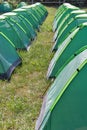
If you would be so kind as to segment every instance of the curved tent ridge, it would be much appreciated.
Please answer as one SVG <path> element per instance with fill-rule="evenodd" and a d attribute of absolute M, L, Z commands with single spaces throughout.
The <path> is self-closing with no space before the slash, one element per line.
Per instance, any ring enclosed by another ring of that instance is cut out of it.
<path fill-rule="evenodd" d="M 17 8 L 20 8 L 24 6 L 27 6 L 27 3 L 25 2 L 20 2 L 17 6 Z"/>
<path fill-rule="evenodd" d="M 25 6 L 20 9 L 26 9 L 31 8 L 30 5 L 29 6 Z"/>
<path fill-rule="evenodd" d="M 84 14 L 80 14 L 74 17 L 77 18 L 87 18 L 87 14 L 86 13 Z"/>
<path fill-rule="evenodd" d="M 34 4 L 39 5 L 41 4 L 38 2 Z"/>
<path fill-rule="evenodd" d="M 59 45 L 60 44 L 65 40 L 65 38 L 61 39 L 62 36 L 67 38 L 69 34 L 71 34 L 76 28 L 80 27 L 80 29 L 87 25 L 86 22 L 87 24 L 87 17 L 82 17 L 81 21 L 80 18 L 80 17 L 78 14 L 78 18 L 75 19 L 71 19 L 70 23 L 67 23 L 69 24 L 65 26 L 56 39 L 56 40 L 53 46 L 52 51 L 57 50 Z M 54 38 L 54 40 L 56 36 L 55 34 Z M 67 30 L 68 28 L 68 32 Z M 62 42 L 60 42 L 61 40 Z"/>
<path fill-rule="evenodd" d="M 83 22 L 85 23 L 80 24 L 80 27 L 79 25 L 80 29 L 87 26 L 87 22 Z"/>
<path fill-rule="evenodd" d="M 0 20 L 3 19 L 5 19 L 7 17 L 3 15 L 0 15 Z"/>
<path fill-rule="evenodd" d="M 14 11 L 26 11 L 26 9 L 24 9 L 25 7 L 24 5 L 24 8 L 20 8 L 12 10 Z"/>
<path fill-rule="evenodd" d="M 4 13 L 3 16 L 8 16 L 6 15 L 10 16 L 13 16 L 14 14 L 14 16 L 18 14 L 14 12 L 7 12 L 9 13 Z"/>
<path fill-rule="evenodd" d="M 75 10 L 71 12 L 71 14 L 76 13 L 87 13 L 85 12 L 87 11 L 83 10 L 78 9 L 80 10 Z"/>

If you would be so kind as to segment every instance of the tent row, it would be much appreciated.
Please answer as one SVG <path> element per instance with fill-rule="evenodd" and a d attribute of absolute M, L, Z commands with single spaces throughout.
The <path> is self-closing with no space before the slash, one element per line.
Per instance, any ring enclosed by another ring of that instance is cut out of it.
<path fill-rule="evenodd" d="M 55 53 L 50 63 L 47 74 L 47 78 L 54 78 L 54 80 L 52 84 L 48 90 L 43 100 L 43 102 L 40 114 L 36 123 L 36 125 L 35 130 L 86 130 L 87 128 L 87 117 L 85 113 L 86 113 L 87 105 L 87 82 L 86 78 L 87 72 L 87 35 L 86 37 L 87 31 L 87 16 L 86 12 L 77 7 L 72 5 L 68 3 L 65 3 L 59 7 L 56 13 L 53 24 L 53 31 L 55 32 L 53 40 L 55 42 L 51 50 L 55 52 Z"/>
<path fill-rule="evenodd" d="M 37 35 L 37 31 L 39 31 L 40 27 L 44 21 L 48 13 L 47 12 L 47 11 L 43 5 L 39 3 L 36 3 L 36 4 L 29 6 L 24 6 L 21 8 L 16 9 L 11 12 L 5 13 L 2 15 L 0 15 L 0 79 L 9 79 L 12 73 L 16 66 L 18 66 L 22 62 L 21 58 L 18 54 L 16 50 L 29 50 L 30 46 L 32 42 L 36 37 Z"/>

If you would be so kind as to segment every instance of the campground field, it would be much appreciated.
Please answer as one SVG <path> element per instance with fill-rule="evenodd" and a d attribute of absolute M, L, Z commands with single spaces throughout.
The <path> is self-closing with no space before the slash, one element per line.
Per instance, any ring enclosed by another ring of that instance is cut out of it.
<path fill-rule="evenodd" d="M 0 79 L 0 130 L 34 130 L 35 125 L 37 117 L 38 117 L 40 110 L 43 98 L 44 95 L 47 89 L 50 85 L 51 81 L 47 81 L 46 76 L 47 71 L 49 63 L 53 55 L 51 52 L 52 44 L 53 46 L 52 39 L 53 35 L 52 28 L 52 24 L 56 10 L 58 8 L 52 7 L 46 7 L 48 11 L 49 14 L 45 21 L 41 27 L 41 31 L 37 33 L 37 39 L 33 42 L 29 51 L 28 52 L 22 51 L 18 52 L 22 58 L 22 66 L 17 67 L 12 76 L 10 81 L 1 81 Z"/>

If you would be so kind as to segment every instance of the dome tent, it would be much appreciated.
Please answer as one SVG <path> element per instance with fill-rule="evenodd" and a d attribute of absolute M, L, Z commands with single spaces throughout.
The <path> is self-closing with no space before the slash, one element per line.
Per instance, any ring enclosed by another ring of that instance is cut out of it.
<path fill-rule="evenodd" d="M 9 41 L 11 40 L 7 38 L 6 35 L 4 35 L 1 31 L 0 34 L 0 79 L 4 79 L 2 80 L 6 79 L 9 80 L 11 76 L 12 73 L 16 67 L 20 64 L 21 64 L 22 60 L 21 59 L 17 53 L 11 41 Z"/>
<path fill-rule="evenodd" d="M 33 18 L 36 22 L 37 25 L 38 23 L 38 27 L 41 25 L 41 20 L 36 10 L 32 8 L 35 8 L 31 6 L 25 6 L 21 8 L 26 9 L 27 12 L 29 12 L 27 13 L 33 17 Z M 33 15 L 34 16 L 32 16 L 32 15 Z M 39 29 L 40 28 L 38 28 L 38 29 Z"/>
<path fill-rule="evenodd" d="M 64 11 L 68 9 L 66 8 L 76 8 L 76 6 L 72 5 L 69 3 L 64 3 L 60 6 L 59 6 L 56 12 L 54 19 L 53 26 L 54 26 L 56 22 L 59 17 L 60 16 L 61 16 Z M 79 9 L 79 8 L 78 7 L 78 9 Z"/>
<path fill-rule="evenodd" d="M 39 24 L 41 25 L 45 19 L 48 14 L 47 10 L 46 9 L 43 5 L 39 3 L 35 3 L 35 4 L 27 6 L 21 7 L 27 10 L 29 14 L 31 12 L 35 17 L 38 21 Z"/>
<path fill-rule="evenodd" d="M 29 40 L 26 34 L 20 25 L 14 21 L 10 20 L 8 17 L 1 15 L 0 18 L 0 31 L 9 38 L 14 45 L 16 49 L 27 49 L 27 48 L 29 41 Z"/>
<path fill-rule="evenodd" d="M 58 50 L 55 54 L 53 58 L 50 63 L 48 70 L 47 75 L 48 78 L 57 77 L 59 70 L 60 72 L 63 66 L 64 66 L 71 56 L 75 54 L 77 51 L 83 47 L 85 47 L 87 44 L 87 37 L 85 35 L 87 32 L 87 23 L 84 23 L 79 26 L 81 27 L 75 28 L 74 28 L 73 32 L 68 36 L 70 37 L 67 37 L 65 41 L 59 46 Z"/>
<path fill-rule="evenodd" d="M 49 89 L 44 99 L 40 115 L 36 123 L 36 128 L 35 130 L 74 130 L 86 130 L 87 128 L 87 118 L 86 114 L 87 106 L 87 80 L 86 76 L 87 72 L 87 49 L 81 52 L 66 65 L 66 66 L 57 77 L 52 85 Z"/>
<path fill-rule="evenodd" d="M 35 30 L 39 31 L 40 25 L 39 24 L 39 20 L 38 19 L 30 7 L 31 6 L 26 6 L 22 7 L 23 10 L 24 8 L 27 12 L 30 18 L 29 22 L 30 20 L 31 24 L 32 22 L 33 28 L 35 28 Z"/>
<path fill-rule="evenodd" d="M 37 14 L 37 18 L 39 19 L 40 23 L 41 24 L 42 24 L 46 17 L 45 15 L 45 11 L 43 11 L 42 6 L 41 8 L 39 3 L 39 5 L 37 4 L 33 4 L 35 5 L 31 5 L 32 10 Z"/>
<path fill-rule="evenodd" d="M 87 13 L 83 10 L 75 10 L 70 13 L 69 14 L 69 15 L 65 17 L 60 25 L 58 26 L 53 39 L 55 39 L 52 41 L 56 41 L 57 37 L 58 39 L 58 34 L 61 35 L 66 26 L 67 26 L 71 23 L 69 22 L 72 21 L 76 19 L 76 15 L 77 16 L 81 14 L 85 14 Z"/>
<path fill-rule="evenodd" d="M 17 13 L 19 15 L 25 20 L 28 22 L 26 23 L 28 28 L 29 28 L 30 34 L 31 32 L 32 39 L 35 39 L 36 35 L 37 35 L 33 27 L 33 26 L 29 20 L 30 20 L 30 18 L 28 14 L 25 9 L 18 8 L 18 9 L 13 10 L 13 12 Z"/>
<path fill-rule="evenodd" d="M 12 6 L 6 1 L 5 1 L 1 3 L 0 6 L 0 13 L 11 12 L 12 10 Z"/>
<path fill-rule="evenodd" d="M 87 14 L 79 14 L 81 15 L 76 15 L 74 19 L 73 17 L 69 22 L 70 23 L 67 23 L 63 29 L 62 31 L 61 29 L 61 31 L 57 37 L 55 42 L 52 48 L 52 51 L 56 51 L 57 50 L 59 45 L 72 33 L 73 29 L 79 27 L 81 23 L 87 22 Z"/>
<path fill-rule="evenodd" d="M 17 8 L 20 8 L 27 5 L 27 3 L 25 2 L 20 2 L 17 6 Z"/>
<path fill-rule="evenodd" d="M 43 6 L 39 3 L 35 3 L 37 4 L 31 5 L 32 9 L 34 9 L 39 15 L 41 21 L 41 25 L 45 19 L 47 15 L 46 14 L 47 11 L 45 10 L 43 10 Z"/>
<path fill-rule="evenodd" d="M 13 10 L 20 15 L 21 15 L 27 18 L 27 19 L 30 23 L 32 26 L 34 30 L 38 30 L 38 24 L 35 20 L 33 16 L 33 14 L 29 13 L 26 8 L 26 6 L 22 7 L 24 8 Z"/>
<path fill-rule="evenodd" d="M 75 6 L 71 5 L 68 5 L 67 7 L 66 5 L 63 11 L 60 15 L 61 16 L 58 15 L 57 14 L 55 19 L 57 19 L 53 21 L 55 21 L 53 25 L 53 31 L 57 31 L 56 30 L 58 26 L 59 25 L 60 25 L 64 18 L 69 15 L 72 11 L 77 10 L 79 10 L 79 8 Z"/>
<path fill-rule="evenodd" d="M 32 38 L 29 30 L 24 21 L 24 18 L 22 21 L 22 19 L 18 14 L 13 12 L 8 12 L 10 13 L 6 13 L 2 14 L 5 16 L 7 16 L 7 17 L 10 21 L 14 21 L 20 25 L 21 26 L 28 37 L 29 41 L 28 42 L 29 46 L 31 44 L 31 40 Z M 28 45 L 27 46 L 28 48 Z"/>

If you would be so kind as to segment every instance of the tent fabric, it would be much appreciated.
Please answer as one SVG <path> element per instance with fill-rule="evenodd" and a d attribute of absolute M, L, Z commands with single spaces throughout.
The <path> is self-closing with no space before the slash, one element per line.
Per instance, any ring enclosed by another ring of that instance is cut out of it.
<path fill-rule="evenodd" d="M 12 42 L 14 45 L 16 49 L 27 49 L 29 41 L 29 40 L 26 34 L 20 25 L 13 20 L 13 21 L 6 17 L 4 18 L 3 19 L 1 15 L 0 24 L 0 31 L 6 35 Z"/>
<path fill-rule="evenodd" d="M 20 8 L 24 6 L 27 6 L 27 3 L 25 2 L 20 2 L 17 6 L 17 8 Z"/>
<path fill-rule="evenodd" d="M 66 16 L 65 14 L 65 16 L 60 24 L 57 24 L 56 29 L 59 33 L 60 33 L 60 32 L 65 25 L 73 18 L 74 20 L 74 17 L 80 14 L 86 14 L 86 12 L 82 10 L 78 10 L 80 9 L 76 10 L 73 11 L 72 9 L 69 14 L 68 12 Z"/>
<path fill-rule="evenodd" d="M 9 79 L 14 69 L 20 64 L 21 64 L 22 60 L 21 59 L 17 53 L 12 43 L 6 36 L 7 35 L 4 35 L 1 31 L 0 33 L 0 79 Z"/>
<path fill-rule="evenodd" d="M 33 13 L 37 20 L 38 20 L 39 24 L 42 24 L 46 17 L 47 17 L 48 13 L 46 9 L 42 4 L 38 3 L 35 4 L 30 6 L 25 6 L 22 8 L 27 9 L 28 13 L 31 13 L 29 12 Z"/>
<path fill-rule="evenodd" d="M 71 35 L 69 35 L 69 37 L 67 39 L 65 39 L 65 41 L 61 44 L 60 48 L 58 50 L 55 54 L 50 63 L 49 68 L 48 67 L 47 78 L 49 78 L 50 77 L 51 78 L 51 77 L 55 77 L 56 74 L 58 69 L 59 70 L 58 68 L 56 68 L 56 65 L 57 65 L 57 60 L 58 60 L 58 58 L 61 56 L 64 50 L 68 46 L 68 44 L 71 44 L 71 39 L 74 39 L 74 37 L 79 32 L 79 28 L 75 29 L 75 31 L 72 32 Z M 57 69 L 57 70 L 54 70 Z M 66 59 L 66 60 L 68 60 Z M 76 43 L 75 43 L 76 44 Z M 54 68 L 55 68 L 55 69 Z"/>
<path fill-rule="evenodd" d="M 36 38 L 37 34 L 36 30 L 37 31 L 39 31 L 40 25 L 42 24 L 46 17 L 48 13 L 44 6 L 42 4 L 38 3 L 35 4 L 30 6 L 24 6 L 18 9 L 13 10 L 13 11 L 8 13 L 4 13 L 4 14 L 0 16 L 0 79 L 10 79 L 12 73 L 17 66 L 22 63 L 22 61 L 16 50 L 17 49 L 21 49 L 29 50 L 30 45 L 33 39 L 34 40 Z"/>
<path fill-rule="evenodd" d="M 7 2 L 5 1 L 1 3 L 0 6 L 0 13 L 2 13 L 11 12 L 12 10 L 12 6 Z"/>
<path fill-rule="evenodd" d="M 59 7 L 56 12 L 54 19 L 53 26 L 56 22 L 56 21 L 61 14 L 65 11 L 68 9 L 66 8 L 76 8 L 76 7 L 68 3 L 64 3 L 60 6 Z M 79 9 L 78 6 L 77 8 Z"/>
<path fill-rule="evenodd" d="M 8 17 L 10 21 L 14 21 L 20 25 L 22 29 L 23 31 L 24 29 L 24 31 L 27 35 L 29 40 L 28 44 L 32 43 L 31 42 L 32 37 L 31 36 L 30 32 L 25 23 L 24 20 L 23 21 L 21 17 L 18 17 L 20 16 L 16 13 L 12 12 L 8 13 L 6 13 L 3 15 Z"/>
<path fill-rule="evenodd" d="M 53 31 L 56 31 L 57 27 L 61 24 L 62 20 L 67 16 L 68 18 L 67 14 L 68 16 L 72 11 L 80 9 L 78 7 L 74 6 L 67 6 L 69 7 L 65 7 L 67 8 L 63 10 L 63 11 L 59 17 L 57 15 L 56 20 L 56 22 L 54 22 L 53 27 Z"/>
<path fill-rule="evenodd" d="M 87 23 L 83 23 L 81 26 L 74 30 L 73 31 L 69 36 L 70 37 L 66 38 L 64 42 L 59 46 L 58 50 L 55 54 L 49 66 L 48 72 L 47 75 L 48 79 L 50 77 L 56 77 L 58 72 L 60 71 L 62 67 L 73 54 L 74 56 L 75 52 L 76 52 L 83 47 L 85 47 L 87 44 L 87 37 L 85 37 L 85 35 L 87 31 Z"/>
<path fill-rule="evenodd" d="M 29 14 L 31 14 L 29 13 L 33 14 L 35 21 L 37 21 L 38 25 L 41 25 L 41 22 L 39 14 L 38 15 L 37 11 L 34 10 L 33 7 L 27 6 L 26 8 L 24 5 L 23 9 L 26 9 Z"/>
<path fill-rule="evenodd" d="M 52 85 L 49 89 L 45 97 L 44 98 L 42 107 L 40 115 L 36 123 L 36 129 L 34 130 L 48 130 L 61 129 L 59 130 L 68 129 L 78 129 L 87 128 L 87 118 L 85 112 L 85 111 L 87 108 L 86 97 L 87 89 L 86 84 L 84 85 L 83 86 L 84 82 L 87 83 L 86 76 L 85 77 L 87 70 L 87 49 L 86 49 L 80 53 L 68 63 L 65 67 L 60 73 L 57 77 Z M 73 121 L 73 125 L 72 123 Z"/>
<path fill-rule="evenodd" d="M 40 24 L 39 26 L 40 23 L 38 19 L 36 14 L 35 13 L 30 7 L 31 6 L 25 6 L 21 8 L 24 9 L 25 9 L 30 17 L 32 17 L 33 21 L 33 27 L 38 30 L 39 30 Z"/>
<path fill-rule="evenodd" d="M 81 24 L 85 22 L 87 22 L 87 14 L 81 14 L 83 15 L 78 15 L 73 19 L 70 20 L 68 24 L 66 24 L 66 25 L 61 32 L 62 33 L 58 33 L 60 34 L 58 35 L 56 40 L 53 46 L 52 50 L 55 51 L 57 50 L 59 45 L 70 35 L 70 32 L 71 34 L 75 27 L 76 28 L 80 26 L 80 24 Z"/>
<path fill-rule="evenodd" d="M 71 21 L 75 20 L 77 15 L 84 14 L 86 14 L 86 12 L 82 10 L 75 10 L 70 13 L 69 14 L 69 15 L 64 18 L 60 26 L 58 26 L 54 36 L 53 41 L 54 41 L 58 38 L 58 34 L 61 35 L 66 25 L 67 26 L 68 26 L 70 22 Z"/>
<path fill-rule="evenodd" d="M 30 20 L 30 18 L 24 9 L 19 9 L 21 8 L 13 10 L 13 12 L 15 12 L 27 21 L 27 25 L 29 28 L 30 34 L 31 32 L 32 39 L 35 39 L 36 35 L 36 33 L 34 29 L 33 30 L 33 26 L 29 20 Z"/>
<path fill-rule="evenodd" d="M 27 16 L 26 17 L 32 25 L 34 29 L 38 29 L 38 25 L 35 20 L 33 16 L 34 15 L 29 14 L 29 13 L 26 8 L 26 6 L 25 6 L 20 10 L 15 10 L 20 12 L 16 12 L 19 13 L 23 15 L 25 11 L 25 15 L 26 13 L 28 14 L 23 16 Z"/>

